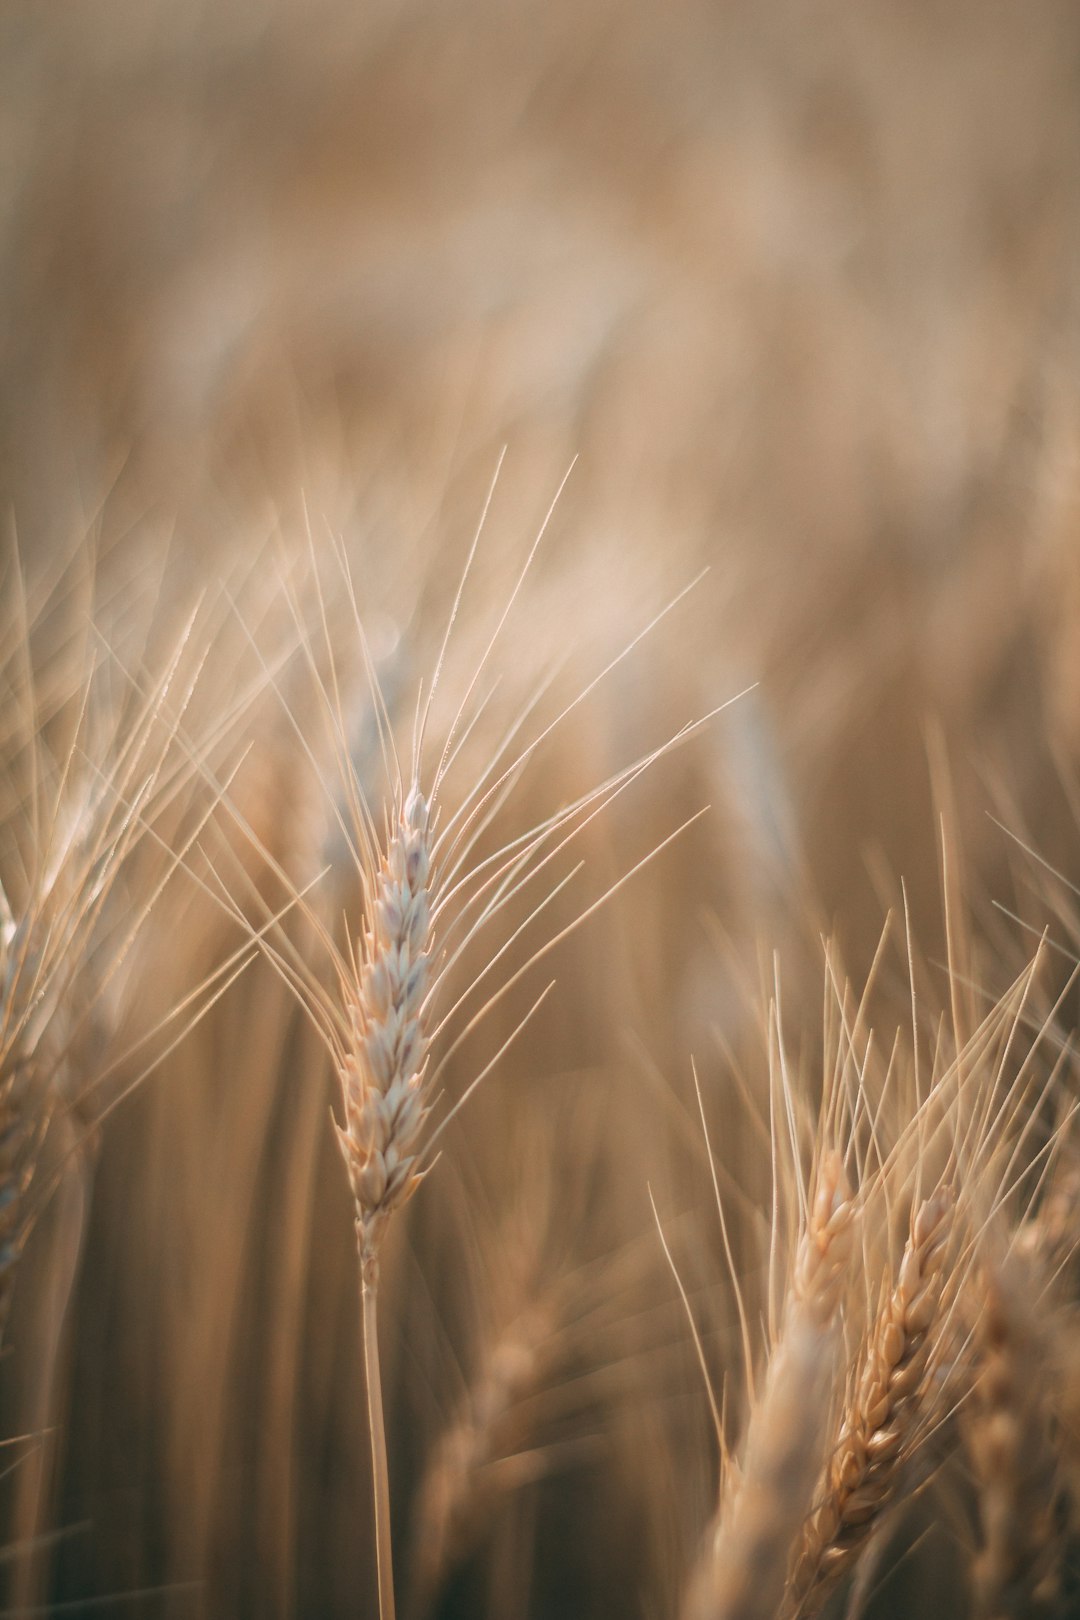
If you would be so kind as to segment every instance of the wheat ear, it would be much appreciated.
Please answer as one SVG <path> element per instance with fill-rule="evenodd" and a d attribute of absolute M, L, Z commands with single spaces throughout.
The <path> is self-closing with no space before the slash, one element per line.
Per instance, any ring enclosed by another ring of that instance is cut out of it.
<path fill-rule="evenodd" d="M 439 1594 L 478 1541 L 486 1517 L 498 1495 L 502 1477 L 526 1476 L 537 1460 L 524 1449 L 519 1456 L 507 1458 L 504 1448 L 517 1405 L 536 1390 L 541 1379 L 544 1351 L 555 1324 L 542 1303 L 513 1322 L 494 1345 L 458 1419 L 441 1438 L 421 1486 L 418 1502 L 412 1613 L 419 1616 L 434 1613 Z"/>
<path fill-rule="evenodd" d="M 406 799 L 371 887 L 354 991 L 348 1007 L 352 1039 L 338 1066 L 345 1106 L 345 1126 L 336 1130 L 353 1191 L 360 1264 L 366 1288 L 377 1284 L 379 1245 L 390 1215 L 407 1201 L 423 1177 L 417 1161 L 418 1139 L 429 1110 L 424 1098 L 427 1046 L 423 1008 L 429 987 L 431 923 L 429 897 L 431 866 L 427 801 L 415 785 Z"/>
<path fill-rule="evenodd" d="M 1011 1250 L 1016 1259 L 1035 1265 L 1042 1276 L 1054 1279 L 1056 1293 L 1075 1303 L 1080 1297 L 1080 1260 L 1078 1256 L 1080 1197 L 1080 1168 L 1070 1147 L 1068 1160 L 1057 1164 L 1044 1197 L 1038 1207 L 1029 1212 L 1018 1228 Z"/>
<path fill-rule="evenodd" d="M 839 1441 L 828 1466 L 822 1504 L 807 1522 L 791 1580 L 785 1613 L 817 1614 L 833 1582 L 847 1571 L 866 1544 L 893 1497 L 903 1465 L 910 1456 L 923 1420 L 922 1408 L 942 1285 L 942 1265 L 952 1227 L 955 1203 L 950 1189 L 941 1188 L 915 1208 L 895 1285 L 870 1326 L 855 1387 L 843 1417 Z"/>
<path fill-rule="evenodd" d="M 791 1547 L 808 1512 L 821 1466 L 823 1416 L 837 1352 L 836 1317 L 854 1241 L 854 1205 L 839 1153 L 830 1153 L 823 1159 L 807 1224 L 797 1249 L 790 1291 L 779 1341 L 771 1357 L 762 1396 L 751 1417 L 741 1476 L 729 1475 L 732 1487 L 690 1586 L 683 1612 L 684 1620 L 774 1620 L 782 1598 Z"/>
<path fill-rule="evenodd" d="M 51 1196 L 67 1159 L 86 1144 L 85 1128 L 50 1179 L 36 1175 L 49 1123 L 60 1111 L 100 1119 L 105 1111 L 94 1095 L 143 1044 L 137 1039 L 126 1053 L 108 1047 L 126 1002 L 123 972 L 135 978 L 133 944 L 159 894 L 187 851 L 170 853 L 140 904 L 114 892 L 154 819 L 177 803 L 194 773 L 172 757 L 175 732 L 197 677 L 179 674 L 185 645 L 182 640 L 156 684 L 135 696 L 133 712 L 103 694 L 97 667 L 88 660 L 76 688 L 56 689 L 32 667 L 28 629 L 18 684 L 0 661 L 0 709 L 13 713 L 29 783 L 13 805 L 0 808 L 4 873 L 0 883 L 0 1339 L 5 1332 L 19 1261 L 36 1218 Z M 44 718 L 55 710 L 73 715 L 51 738 Z M 171 695 L 175 713 L 165 710 Z"/>
<path fill-rule="evenodd" d="M 431 683 L 416 709 L 409 776 L 404 776 L 391 720 L 364 631 L 345 552 L 336 555 L 344 593 L 357 633 L 383 768 L 392 790 L 381 835 L 356 766 L 326 603 L 313 552 L 314 588 L 325 653 L 322 671 L 308 632 L 304 608 L 286 579 L 285 590 L 323 714 L 344 801 L 328 788 L 333 816 L 361 882 L 364 922 L 344 951 L 241 816 L 236 820 L 298 905 L 333 967 L 338 984 L 328 988 L 284 932 L 266 940 L 274 919 L 258 935 L 262 948 L 300 1001 L 330 1054 L 343 1092 L 344 1120 L 336 1129 L 352 1187 L 359 1256 L 364 1350 L 375 1490 L 375 1514 L 381 1620 L 394 1620 L 387 1468 L 376 1330 L 380 1249 L 390 1217 L 412 1196 L 432 1163 L 437 1139 L 539 1008 L 551 984 L 433 1129 L 425 1130 L 441 1074 L 466 1038 L 535 963 L 598 909 L 639 869 L 684 829 L 679 828 L 506 975 L 478 1008 L 472 999 L 479 985 L 574 874 L 552 885 L 448 1008 L 433 1008 L 458 963 L 504 907 L 520 900 L 535 880 L 613 799 L 696 727 L 690 727 L 479 859 L 476 852 L 529 761 L 558 727 L 647 633 L 651 623 L 523 746 L 515 740 L 534 707 L 526 703 L 453 811 L 436 829 L 445 783 L 487 701 L 478 686 L 535 554 L 538 537 L 449 726 L 440 759 L 425 793 L 419 788 L 428 722 L 479 535 L 478 529 L 449 617 Z M 321 777 L 319 758 L 287 703 L 284 708 L 307 758 Z M 223 904 L 247 929 L 250 924 L 223 884 Z M 439 1039 L 440 1057 L 429 1067 L 429 1045 Z"/>
<path fill-rule="evenodd" d="M 395 1614 L 389 1511 L 389 1482 L 378 1353 L 377 1298 L 380 1245 L 389 1217 L 412 1196 L 424 1174 L 417 1161 L 418 1139 L 429 1110 L 424 1098 L 427 1046 L 423 1008 L 429 987 L 431 917 L 429 899 L 431 868 L 428 803 L 415 783 L 400 809 L 377 871 L 364 879 L 369 890 L 356 974 L 347 1005 L 351 1039 L 337 1062 L 345 1109 L 345 1128 L 335 1126 L 353 1192 L 360 1272 L 366 1382 L 375 1494 L 375 1519 L 380 1615 L 388 1620 Z"/>
<path fill-rule="evenodd" d="M 1045 1616 L 1055 1611 L 1059 1599 L 1063 1542 L 1060 1520 L 1062 1501 L 1059 1461 L 1049 1430 L 1042 1396 L 1048 1368 L 1032 1326 L 1032 1313 L 1022 1311 L 1014 1266 L 1007 1262 L 1000 1267 L 982 1266 L 982 1305 L 974 1332 L 975 1381 L 962 1430 L 976 1485 L 982 1544 L 973 1561 L 974 1610 L 984 1620 L 1012 1620 L 1012 1616 Z"/>

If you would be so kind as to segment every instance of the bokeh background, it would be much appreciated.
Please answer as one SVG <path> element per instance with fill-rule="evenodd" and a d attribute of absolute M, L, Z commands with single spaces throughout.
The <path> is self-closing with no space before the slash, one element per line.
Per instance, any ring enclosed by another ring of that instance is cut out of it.
<path fill-rule="evenodd" d="M 820 1025 L 822 934 L 858 981 L 901 882 L 926 963 L 942 956 L 941 815 L 946 812 L 989 994 L 1008 984 L 1046 919 L 1046 882 L 1010 833 L 1076 876 L 1072 780 L 1080 727 L 1080 11 L 1066 3 L 646 1 L 106 1 L 51 6 L 8 0 L 0 14 L 0 494 L 29 571 L 92 541 L 118 580 L 160 578 L 179 598 L 230 578 L 247 622 L 275 623 L 269 559 L 331 533 L 348 547 L 390 703 L 408 722 L 502 446 L 506 448 L 462 639 L 465 669 L 574 458 L 502 664 L 510 702 L 564 652 L 579 687 L 705 566 L 689 596 L 563 731 L 519 811 L 543 813 L 752 683 L 755 688 L 583 835 L 593 896 L 705 803 L 710 813 L 554 957 L 554 1008 L 471 1110 L 396 1249 L 388 1332 L 395 1509 L 403 1571 L 420 1569 L 425 1531 L 411 1531 L 427 1460 L 488 1349 L 555 1275 L 587 1278 L 594 1313 L 561 1340 L 547 1399 L 505 1448 L 536 1466 L 502 1470 L 488 1525 L 425 1612 L 532 1616 L 667 1613 L 708 1509 L 715 1473 L 700 1383 L 648 1210 L 647 1180 L 672 1219 L 709 1206 L 688 1082 L 691 1051 L 709 1072 L 763 1061 L 758 982 L 781 950 L 791 1019 Z M 333 1088 L 286 996 L 258 967 L 106 1127 L 94 1176 L 51 1206 L 19 1304 L 26 1326 L 3 1368 L 7 1426 L 56 1430 L 10 1478 L 13 1612 L 255 1615 L 371 1613 L 367 1483 L 348 1198 L 326 1119 Z M 236 789 L 265 840 L 305 882 L 319 860 L 318 795 L 298 783 L 289 727 L 271 698 Z M 163 1001 L 227 948 L 225 923 L 201 922 L 154 970 Z M 44 1371 L 31 1323 L 62 1320 L 62 1347 Z M 921 1566 L 909 1559 L 883 1600 L 902 1604 Z M 225 685 L 253 676 L 241 647 L 221 664 Z M 731 1311 L 716 1304 L 713 1334 L 721 1362 Z"/>

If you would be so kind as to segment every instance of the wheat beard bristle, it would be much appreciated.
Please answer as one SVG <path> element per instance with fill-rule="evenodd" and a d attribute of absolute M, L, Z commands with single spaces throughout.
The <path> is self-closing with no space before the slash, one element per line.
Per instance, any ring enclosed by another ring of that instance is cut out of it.
<path fill-rule="evenodd" d="M 764 1391 L 750 1421 L 744 1464 L 729 1503 L 723 1505 L 705 1557 L 692 1580 L 683 1620 L 774 1620 L 782 1598 L 791 1546 L 806 1516 L 820 1471 L 822 1431 L 837 1347 L 835 1327 L 838 1306 L 853 1245 L 854 1208 L 839 1153 L 824 1158 L 808 1224 L 798 1248 L 781 1337 L 769 1365 Z"/>
<path fill-rule="evenodd" d="M 398 816 L 396 826 L 370 890 L 369 918 L 361 938 L 359 980 L 350 1009 L 351 1048 L 339 1067 L 345 1106 L 345 1127 L 337 1131 L 354 1195 L 361 1267 L 365 1277 L 373 1281 L 380 1241 L 389 1216 L 409 1199 L 423 1177 L 417 1162 L 416 1144 L 429 1111 L 424 1100 L 427 1048 L 423 1010 L 430 983 L 430 891 L 431 867 L 428 802 L 414 784 Z"/>
<path fill-rule="evenodd" d="M 862 1371 L 826 1476 L 823 1504 L 808 1522 L 791 1581 L 785 1613 L 814 1614 L 821 1606 L 832 1583 L 844 1573 L 867 1542 L 894 1493 L 900 1467 L 910 1454 L 912 1438 L 920 1419 L 920 1401 L 933 1339 L 932 1330 L 940 1299 L 942 1263 L 952 1225 L 954 1199 L 951 1190 L 942 1188 L 915 1209 L 896 1284 L 879 1314 L 869 1336 Z"/>

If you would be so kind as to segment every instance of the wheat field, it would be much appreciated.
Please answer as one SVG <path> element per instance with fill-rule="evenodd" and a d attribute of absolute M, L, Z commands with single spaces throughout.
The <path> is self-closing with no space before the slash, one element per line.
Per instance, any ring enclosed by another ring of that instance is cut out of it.
<path fill-rule="evenodd" d="M 1080 15 L 1062 0 L 800 6 L 790 0 L 535 4 L 197 0 L 6 1 L 0 34 L 0 1615 L 414 1620 L 776 1620 L 1063 1616 L 1080 1611 L 1080 1065 Z"/>

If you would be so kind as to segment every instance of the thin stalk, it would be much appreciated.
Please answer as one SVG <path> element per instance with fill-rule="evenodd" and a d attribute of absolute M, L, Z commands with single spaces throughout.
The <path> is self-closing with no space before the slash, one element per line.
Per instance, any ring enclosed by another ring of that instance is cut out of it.
<path fill-rule="evenodd" d="M 371 1450 L 380 1620 L 395 1620 L 388 1466 L 383 1409 L 377 1329 L 377 1274 L 373 1265 L 362 1266 L 361 1293 L 365 1373 Z"/>

